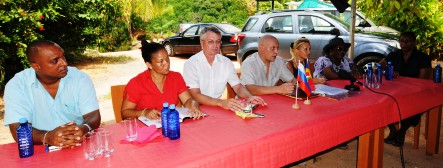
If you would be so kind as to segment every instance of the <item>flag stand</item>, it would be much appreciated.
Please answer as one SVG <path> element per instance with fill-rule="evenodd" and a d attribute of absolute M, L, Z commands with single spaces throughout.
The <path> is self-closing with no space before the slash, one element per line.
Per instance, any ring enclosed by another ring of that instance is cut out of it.
<path fill-rule="evenodd" d="M 311 105 L 311 101 L 309 100 L 309 96 L 307 96 L 307 98 L 304 102 L 304 104 L 309 105 Z"/>
<path fill-rule="evenodd" d="M 300 106 L 298 104 L 298 79 L 296 83 L 296 89 L 295 87 L 296 91 L 295 104 L 292 105 L 292 108 L 298 110 L 300 109 Z"/>

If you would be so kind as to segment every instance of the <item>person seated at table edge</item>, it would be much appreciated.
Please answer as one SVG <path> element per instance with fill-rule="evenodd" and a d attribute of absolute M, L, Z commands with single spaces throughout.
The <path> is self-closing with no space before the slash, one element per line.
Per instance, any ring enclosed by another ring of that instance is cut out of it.
<path fill-rule="evenodd" d="M 306 64 L 309 60 L 311 47 L 310 42 L 307 38 L 303 37 L 294 41 L 290 46 L 290 53 L 292 57 L 291 59 L 287 61 L 286 65 L 289 70 L 294 76 L 294 78 L 297 78 L 298 74 L 298 64 L 299 62 L 303 64 L 305 68 L 306 67 L 308 66 Z M 320 78 L 313 78 L 314 84 L 323 84 L 326 82 L 326 78 L 322 77 L 318 77 Z"/>
<path fill-rule="evenodd" d="M 350 43 L 344 43 L 344 39 L 337 37 L 330 39 L 328 44 L 324 46 L 323 51 L 324 56 L 319 57 L 317 61 L 315 62 L 314 67 L 315 67 L 314 74 L 314 78 L 319 78 L 324 77 L 327 79 L 346 79 L 348 75 L 340 75 L 343 73 L 351 73 L 356 71 L 356 67 L 353 64 L 352 60 L 346 56 L 346 52 L 351 45 Z"/>
<path fill-rule="evenodd" d="M 234 111 L 242 111 L 242 106 L 241 101 L 234 99 L 220 99 L 226 87 L 226 83 L 230 84 L 237 96 L 244 98 L 248 98 L 252 103 L 263 105 L 266 105 L 265 101 L 261 98 L 257 96 L 253 96 L 240 82 L 235 70 L 233 63 L 227 58 L 220 54 L 221 40 L 221 32 L 215 27 L 209 26 L 204 28 L 200 33 L 200 44 L 203 50 L 192 56 L 185 62 L 184 66 L 183 75 L 192 97 L 200 103 L 206 105 L 217 106 Z"/>
<path fill-rule="evenodd" d="M 272 94 L 291 94 L 293 91 L 295 86 L 296 80 L 294 77 L 285 65 L 285 61 L 278 55 L 279 43 L 275 37 L 271 35 L 265 35 L 259 39 L 258 46 L 258 51 L 245 59 L 242 65 L 241 70 L 241 82 L 253 95 Z M 276 85 L 281 79 L 284 83 L 278 86 Z"/>
<path fill-rule="evenodd" d="M 141 51 L 144 61 L 148 69 L 146 70 L 130 80 L 126 86 L 124 92 L 124 99 L 122 104 L 121 113 L 123 119 L 134 118 L 142 116 L 152 120 L 156 120 L 160 118 L 161 111 L 163 107 L 163 103 L 167 102 L 170 104 L 177 104 L 179 101 L 184 102 L 184 107 L 188 108 L 188 112 L 191 113 L 192 118 L 199 118 L 204 115 L 199 108 L 199 103 L 194 100 L 188 91 L 183 78 L 180 73 L 176 72 L 170 71 L 170 60 L 166 50 L 161 44 L 155 43 L 149 43 L 143 39 Z"/>
<path fill-rule="evenodd" d="M 64 55 L 63 49 L 57 44 L 51 41 L 45 40 L 40 40 L 30 43 L 26 50 L 26 55 L 31 67 L 16 74 L 7 84 L 5 88 L 4 100 L 5 106 L 5 118 L 4 122 L 5 126 L 9 125 L 11 133 L 15 141 L 17 141 L 16 130 L 20 118 L 25 117 L 32 124 L 33 140 L 34 144 L 40 144 L 58 146 L 65 148 L 70 147 L 79 146 L 83 140 L 83 136 L 90 131 L 99 127 L 101 118 L 95 91 L 93 84 L 88 75 L 74 67 L 69 67 Z"/>
<path fill-rule="evenodd" d="M 430 75 L 432 70 L 431 65 L 431 60 L 429 56 L 424 53 L 417 50 L 416 43 L 416 37 L 415 33 L 411 32 L 405 32 L 400 35 L 400 39 L 399 39 L 401 50 L 394 51 L 389 54 L 379 62 L 382 66 L 382 68 L 386 66 L 388 61 L 392 62 L 393 67 L 394 71 L 394 77 L 402 76 L 425 79 L 430 79 Z M 421 113 L 402 120 L 401 121 L 401 126 L 398 130 L 393 123 L 388 125 L 390 132 L 388 136 L 384 140 L 385 143 L 390 144 L 394 146 L 399 146 L 404 144 L 405 136 L 407 129 L 412 126 L 416 126 L 419 122 L 421 117 Z"/>

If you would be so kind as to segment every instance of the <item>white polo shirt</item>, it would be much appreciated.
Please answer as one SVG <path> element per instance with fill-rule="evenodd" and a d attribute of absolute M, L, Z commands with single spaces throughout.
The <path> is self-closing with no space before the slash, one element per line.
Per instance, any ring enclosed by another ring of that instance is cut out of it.
<path fill-rule="evenodd" d="M 259 56 L 258 51 L 249 57 L 243 62 L 241 70 L 241 81 L 243 85 L 271 86 L 275 86 L 280 79 L 284 82 L 289 82 L 294 79 L 294 76 L 289 70 L 285 64 L 285 60 L 278 56 L 276 57 L 275 61 L 271 62 L 269 70 L 269 76 L 266 76 L 267 68 L 263 61 Z"/>
<path fill-rule="evenodd" d="M 191 89 L 194 88 L 199 88 L 202 94 L 214 98 L 220 98 L 222 95 L 226 87 L 226 83 L 229 83 L 231 87 L 240 84 L 240 81 L 238 77 L 234 66 L 231 60 L 222 55 L 218 54 L 217 53 L 211 67 L 204 54 L 202 50 L 188 59 L 184 65 L 183 76 L 187 86 Z"/>

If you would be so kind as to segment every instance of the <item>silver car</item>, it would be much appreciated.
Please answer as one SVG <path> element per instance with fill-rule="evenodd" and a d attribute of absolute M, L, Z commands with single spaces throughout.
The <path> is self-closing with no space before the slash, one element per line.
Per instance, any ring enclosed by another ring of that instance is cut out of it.
<path fill-rule="evenodd" d="M 254 16 L 250 16 L 242 30 L 238 35 L 238 39 L 239 49 L 237 53 L 237 57 L 240 63 L 250 55 L 257 51 L 258 45 L 258 39 L 266 34 L 274 35 L 278 40 L 280 45 L 279 51 L 279 55 L 285 59 L 290 59 L 290 44 L 299 38 L 304 37 L 311 41 L 311 54 L 310 59 L 313 61 L 318 59 L 322 54 L 322 49 L 329 41 L 337 35 L 345 40 L 345 42 L 349 42 L 349 25 L 331 14 L 325 14 L 313 11 L 303 11 L 293 10 L 291 11 L 279 11 L 266 14 L 259 14 Z M 386 34 L 383 36 L 370 34 L 366 34 L 355 32 L 355 38 L 354 63 L 361 67 L 371 62 L 377 62 L 390 53 L 398 49 L 399 44 L 394 36 Z"/>
<path fill-rule="evenodd" d="M 396 35 L 400 33 L 396 30 L 392 28 L 385 26 L 380 26 L 376 25 L 373 21 L 368 18 L 366 18 L 364 14 L 363 14 L 358 11 L 356 11 L 356 28 L 362 31 L 363 32 L 379 32 L 392 34 Z M 335 7 L 333 8 L 312 8 L 302 9 L 304 10 L 308 10 L 317 11 L 323 13 L 327 13 L 332 14 L 340 18 L 349 24 L 351 21 L 351 12 L 350 8 L 346 9 L 343 13 L 339 13 L 339 12 Z"/>

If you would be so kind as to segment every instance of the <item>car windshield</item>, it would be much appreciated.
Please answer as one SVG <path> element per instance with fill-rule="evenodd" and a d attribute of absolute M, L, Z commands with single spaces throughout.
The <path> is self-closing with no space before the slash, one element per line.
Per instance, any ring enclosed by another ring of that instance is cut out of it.
<path fill-rule="evenodd" d="M 218 26 L 226 32 L 229 33 L 235 33 L 233 34 L 238 33 L 242 31 L 238 28 L 232 25 L 228 24 L 218 24 L 220 25 L 216 25 Z"/>
<path fill-rule="evenodd" d="M 326 13 L 324 15 L 337 21 L 337 24 L 338 22 L 340 26 L 344 28 L 349 32 L 350 30 L 350 24 L 343 20 L 339 18 L 332 14 Z M 361 30 L 359 29 L 355 29 L 356 32 L 361 32 Z"/>
<path fill-rule="evenodd" d="M 340 25 L 340 26 L 344 28 L 348 31 L 351 31 L 349 30 L 350 28 L 350 24 L 349 24 L 341 19 L 332 14 L 327 13 L 323 14 L 328 17 L 337 21 Z"/>

